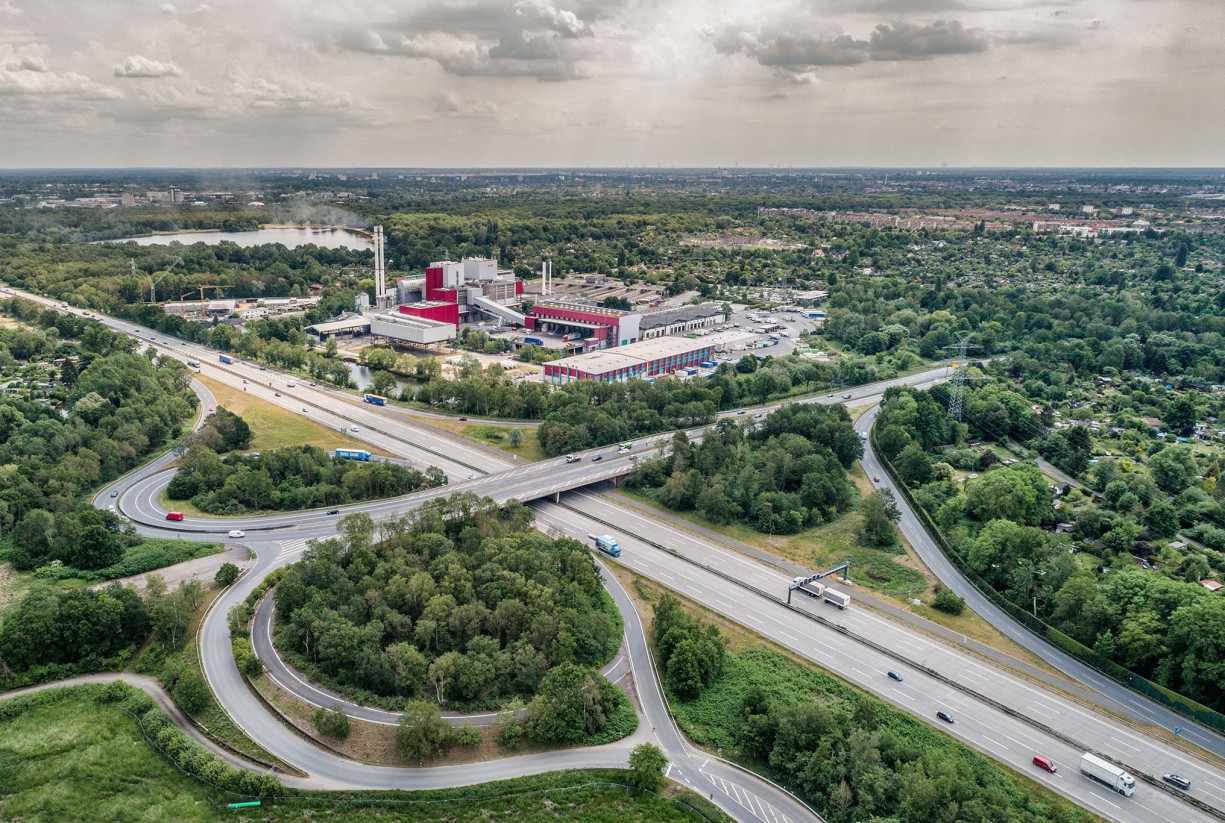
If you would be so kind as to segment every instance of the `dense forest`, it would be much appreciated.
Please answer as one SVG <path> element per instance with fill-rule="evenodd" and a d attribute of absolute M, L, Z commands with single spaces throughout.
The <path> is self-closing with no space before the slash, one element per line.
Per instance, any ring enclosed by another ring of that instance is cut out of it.
<path fill-rule="evenodd" d="M 136 353 L 137 343 L 93 321 L 42 309 L 25 300 L 0 300 L 0 311 L 24 324 L 0 329 L 0 376 L 6 385 L 0 404 L 0 523 L 5 558 L 19 569 L 31 569 L 54 561 L 87 570 L 113 565 L 140 538 L 113 513 L 95 510 L 85 498 L 90 492 L 141 463 L 150 454 L 178 436 L 199 402 L 188 388 L 189 373 L 177 360 Z"/>
<path fill-rule="evenodd" d="M 862 453 L 862 445 L 845 408 L 839 405 L 790 404 L 745 427 L 727 420 L 719 423 L 694 445 L 682 431 L 674 435 L 669 455 L 643 461 L 628 481 L 631 487 L 654 489 L 660 503 L 677 511 L 695 510 L 709 521 L 722 524 L 740 522 L 766 533 L 791 534 L 832 521 L 852 506 L 857 496 L 845 472 Z"/>
<path fill-rule="evenodd" d="M 1014 432 L 1043 440 L 1046 436 L 1018 421 L 1036 413 L 1024 397 L 998 384 L 987 384 L 967 392 L 965 422 L 951 422 L 945 413 L 949 388 L 941 385 L 927 392 L 891 388 L 876 424 L 876 446 L 949 545 L 979 577 L 1013 603 L 1099 655 L 1218 710 L 1225 709 L 1225 633 L 1225 601 L 1199 584 L 1202 577 L 1225 572 L 1225 557 L 1210 548 L 1168 542 L 1183 523 L 1221 522 L 1225 514 L 1218 491 L 1219 456 L 1201 464 L 1202 454 L 1187 446 L 1154 438 L 1151 447 L 1135 460 L 1113 456 L 1095 460 L 1085 489 L 1053 483 L 1033 463 L 1000 458 L 993 442 Z M 1069 448 L 1089 450 L 1089 425 L 1054 431 Z M 991 438 L 992 444 L 982 446 L 974 437 Z"/>
<path fill-rule="evenodd" d="M 431 466 L 426 472 L 385 460 L 359 462 L 335 457 L 315 446 L 300 446 L 246 455 L 232 454 L 223 458 L 214 449 L 198 444 L 191 447 L 178 462 L 178 469 L 167 489 L 169 500 L 190 500 L 195 507 L 206 513 L 224 515 L 258 511 L 299 510 L 396 496 L 445 484 L 447 479 L 440 469 Z"/>
<path fill-rule="evenodd" d="M 553 668 L 564 663 L 586 668 L 606 663 L 620 643 L 620 621 L 585 546 L 575 541 L 551 539 L 533 530 L 531 511 L 518 505 L 500 511 L 489 501 L 458 495 L 423 508 L 411 524 L 393 528 L 393 535 L 379 544 L 373 541 L 373 525 L 365 514 L 350 515 L 339 522 L 343 537 L 319 543 L 285 573 L 276 588 L 276 644 L 289 661 L 321 681 L 349 693 L 399 708 L 405 699 L 423 698 L 450 709 L 499 706 L 513 697 L 530 698 Z"/>

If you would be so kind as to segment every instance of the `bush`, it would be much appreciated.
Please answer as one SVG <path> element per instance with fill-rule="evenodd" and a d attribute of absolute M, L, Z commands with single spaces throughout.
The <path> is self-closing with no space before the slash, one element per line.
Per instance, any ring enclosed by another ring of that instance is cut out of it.
<path fill-rule="evenodd" d="M 233 583 L 237 578 L 239 574 L 239 569 L 237 565 L 233 563 L 227 562 L 220 567 L 214 577 L 214 582 L 221 587 L 227 587 Z"/>
<path fill-rule="evenodd" d="M 351 730 L 349 717 L 342 712 L 338 704 L 334 703 L 331 708 L 327 709 L 321 707 L 314 714 L 312 720 L 316 729 L 321 735 L 341 740 L 346 739 L 349 735 Z"/>
<path fill-rule="evenodd" d="M 182 675 L 175 684 L 172 693 L 176 703 L 189 715 L 196 714 L 206 709 L 212 699 L 211 692 L 203 677 L 197 672 L 190 671 Z"/>
<path fill-rule="evenodd" d="M 250 678 L 258 677 L 263 671 L 263 664 L 255 654 L 248 638 L 240 635 L 234 635 L 232 639 L 232 649 L 235 662 L 241 673 Z"/>
<path fill-rule="evenodd" d="M 464 726 L 459 728 L 455 731 L 454 738 L 455 742 L 461 745 L 476 747 L 480 745 L 483 741 L 483 736 L 480 730 L 473 726 Z"/>
<path fill-rule="evenodd" d="M 658 790 L 663 780 L 663 771 L 669 761 L 658 747 L 650 743 L 642 743 L 632 750 L 629 760 L 629 784 L 646 791 L 654 792 Z"/>
<path fill-rule="evenodd" d="M 965 609 L 965 602 L 963 598 L 948 590 L 941 590 L 935 596 L 932 602 L 932 607 L 936 609 L 952 615 L 961 615 Z"/>
<path fill-rule="evenodd" d="M 397 731 L 397 744 L 403 757 L 408 760 L 422 761 L 445 751 L 453 740 L 451 729 L 447 722 L 442 719 L 437 705 L 424 701 L 408 701 Z"/>

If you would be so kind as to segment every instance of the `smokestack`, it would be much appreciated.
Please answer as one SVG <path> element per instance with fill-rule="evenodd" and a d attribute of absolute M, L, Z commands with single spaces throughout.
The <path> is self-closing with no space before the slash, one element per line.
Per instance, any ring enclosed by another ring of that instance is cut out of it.
<path fill-rule="evenodd" d="M 375 226 L 374 233 L 374 252 L 375 308 L 384 308 L 386 286 L 385 281 L 384 248 L 384 241 L 383 226 Z"/>

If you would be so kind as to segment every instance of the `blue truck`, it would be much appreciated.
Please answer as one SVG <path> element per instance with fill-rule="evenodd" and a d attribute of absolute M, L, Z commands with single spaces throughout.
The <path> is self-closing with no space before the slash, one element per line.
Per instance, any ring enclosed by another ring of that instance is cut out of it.
<path fill-rule="evenodd" d="M 539 338 L 533 337 L 524 337 L 524 345 L 530 344 L 539 347 L 543 347 L 544 345 L 543 340 Z"/>
<path fill-rule="evenodd" d="M 619 557 L 621 554 L 617 541 L 612 537 L 607 535 L 598 535 L 588 534 L 589 539 L 593 540 L 596 548 L 600 551 L 613 557 Z"/>
<path fill-rule="evenodd" d="M 222 354 L 223 355 L 219 355 L 219 362 L 226 364 L 232 364 L 233 360 L 230 356 Z"/>
<path fill-rule="evenodd" d="M 368 462 L 371 458 L 371 453 L 367 450 L 345 449 L 335 449 L 335 456 L 338 458 Z"/>
<path fill-rule="evenodd" d="M 363 396 L 365 402 L 380 406 L 384 406 L 386 403 L 386 397 L 368 393 Z"/>

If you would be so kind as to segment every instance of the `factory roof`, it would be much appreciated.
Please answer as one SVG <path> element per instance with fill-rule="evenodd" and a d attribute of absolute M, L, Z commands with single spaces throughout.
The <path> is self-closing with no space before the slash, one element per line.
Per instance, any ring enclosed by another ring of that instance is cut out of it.
<path fill-rule="evenodd" d="M 674 308 L 662 309 L 644 314 L 640 326 L 644 330 L 723 314 L 722 305 L 716 302 L 708 302 L 696 305 L 687 305 Z"/>
<path fill-rule="evenodd" d="M 619 369 L 636 367 L 658 359 L 685 354 L 712 346 L 709 342 L 686 338 L 664 337 L 560 359 L 549 364 L 557 367 L 577 369 L 586 373 L 599 374 Z"/>
<path fill-rule="evenodd" d="M 327 334 L 350 329 L 357 328 L 368 327 L 370 323 L 369 318 L 358 315 L 355 315 L 350 317 L 311 325 L 307 329 L 308 331 L 312 330 L 319 334 Z"/>
<path fill-rule="evenodd" d="M 454 324 L 421 317 L 403 314 L 397 311 L 371 313 L 368 317 L 375 317 L 381 321 L 412 328 L 434 328 L 442 326 L 454 329 Z M 445 306 L 454 304 L 438 303 L 417 303 L 410 305 L 419 306 Z"/>

